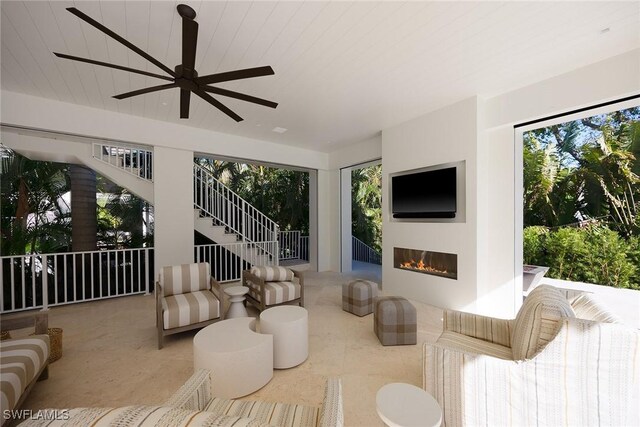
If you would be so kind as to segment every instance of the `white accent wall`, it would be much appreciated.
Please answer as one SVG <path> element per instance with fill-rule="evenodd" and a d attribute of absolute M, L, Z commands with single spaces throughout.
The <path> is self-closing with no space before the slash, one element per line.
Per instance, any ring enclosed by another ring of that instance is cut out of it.
<path fill-rule="evenodd" d="M 474 309 L 477 298 L 477 242 L 478 236 L 476 203 L 477 197 L 476 165 L 478 156 L 478 98 L 472 98 L 423 116 L 382 132 L 383 189 L 390 190 L 389 175 L 395 173 L 437 165 L 465 161 L 465 203 L 466 209 L 465 222 L 447 221 L 397 221 L 390 216 L 389 191 L 383 191 L 383 290 L 388 294 L 402 296 L 438 306 L 469 310 Z M 407 271 L 393 268 L 393 247 L 451 253 L 458 254 L 458 280 Z"/>

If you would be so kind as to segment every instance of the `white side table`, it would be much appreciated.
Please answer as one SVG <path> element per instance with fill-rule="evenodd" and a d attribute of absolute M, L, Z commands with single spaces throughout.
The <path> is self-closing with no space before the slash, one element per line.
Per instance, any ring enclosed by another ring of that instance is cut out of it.
<path fill-rule="evenodd" d="M 233 286 L 224 289 L 225 294 L 229 295 L 230 306 L 226 314 L 225 319 L 237 318 L 244 317 L 248 317 L 248 313 L 245 306 L 244 307 L 245 295 L 249 292 L 249 288 L 244 286 Z"/>
<path fill-rule="evenodd" d="M 376 406 L 379 417 L 390 427 L 409 427 L 413 426 L 426 427 L 439 427 L 442 422 L 442 412 L 440 407 L 436 400 L 428 393 L 424 390 L 413 385 L 402 383 L 391 383 L 384 386 L 377 392 L 376 399 Z"/>
<path fill-rule="evenodd" d="M 273 336 L 255 332 L 256 319 L 247 317 L 220 321 L 204 328 L 195 335 L 193 343 L 194 353 L 194 369 L 208 369 L 213 373 L 212 390 L 212 396 L 227 398 L 236 398 L 252 393 L 261 388 L 269 382 L 273 375 Z"/>
<path fill-rule="evenodd" d="M 265 309 L 260 315 L 260 332 L 264 334 L 273 334 L 274 355 L 273 358 L 274 364 L 274 368 L 281 369 L 289 368 L 300 364 L 306 360 L 308 356 L 308 313 L 306 309 L 298 306 L 284 305 Z"/>

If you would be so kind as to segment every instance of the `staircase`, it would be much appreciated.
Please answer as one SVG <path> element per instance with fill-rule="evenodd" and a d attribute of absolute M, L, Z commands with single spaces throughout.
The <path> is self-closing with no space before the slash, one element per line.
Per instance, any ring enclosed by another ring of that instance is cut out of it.
<path fill-rule="evenodd" d="M 194 163 L 193 169 L 194 187 L 194 228 L 198 232 L 250 264 L 278 265 L 279 261 L 278 239 L 280 230 L 276 223 L 214 177 L 211 172 Z M 2 133 L 2 139 L 4 144 L 15 151 L 33 160 L 52 161 L 76 164 L 83 164 L 147 201 L 153 205 L 153 150 L 132 145 L 108 143 L 97 143 L 88 144 L 83 141 L 56 139 L 37 131 L 21 131 L 17 133 Z"/>
<path fill-rule="evenodd" d="M 213 241 L 220 243 L 231 243 L 239 241 L 251 243 L 250 259 L 258 259 L 269 265 L 278 264 L 278 251 L 274 251 L 266 242 L 273 242 L 278 240 L 279 228 L 277 224 L 249 203 L 218 180 L 206 169 L 194 163 L 194 188 L 195 230 Z M 240 256 L 231 246 L 229 250 Z"/>

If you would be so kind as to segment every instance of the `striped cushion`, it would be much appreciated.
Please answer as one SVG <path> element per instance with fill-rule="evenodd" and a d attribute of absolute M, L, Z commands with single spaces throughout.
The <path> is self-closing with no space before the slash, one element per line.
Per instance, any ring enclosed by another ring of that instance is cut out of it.
<path fill-rule="evenodd" d="M 554 287 L 546 285 L 539 285 L 528 295 L 516 317 L 512 333 L 511 344 L 514 360 L 530 359 L 551 340 L 557 332 L 560 318 L 574 318 L 575 314 L 566 298 Z"/>
<path fill-rule="evenodd" d="M 577 318 L 601 322 L 614 323 L 623 323 L 622 319 L 613 313 L 592 293 L 583 293 L 576 297 L 571 303 L 573 309 Z"/>
<path fill-rule="evenodd" d="M 270 306 L 268 305 L 278 304 L 294 300 L 300 297 L 300 291 L 301 293 L 300 284 L 296 281 L 287 281 L 283 282 L 265 282 L 265 305 Z M 247 282 L 250 288 L 249 293 L 256 301 L 260 301 L 260 285 L 256 284 L 249 280 Z"/>
<path fill-rule="evenodd" d="M 444 324 L 444 330 L 454 332 L 509 347 L 511 346 L 511 332 L 513 325 L 513 320 L 494 318 L 463 312 L 452 310 L 445 310 L 443 318 Z"/>
<path fill-rule="evenodd" d="M 53 421 L 41 418 L 27 419 L 21 426 L 87 426 L 103 427 L 120 426 L 161 426 L 184 427 L 188 426 L 217 427 L 269 427 L 266 423 L 250 418 L 242 418 L 200 411 L 191 411 L 172 407 L 144 406 L 130 406 L 117 408 L 80 408 L 68 410 L 68 420 L 63 416 Z M 47 413 L 55 413 L 53 409 L 46 409 Z M 61 409 L 56 412 L 62 414 Z"/>
<path fill-rule="evenodd" d="M 342 306 L 343 310 L 359 316 L 367 315 L 373 312 L 374 299 L 378 296 L 378 286 L 375 282 L 364 280 L 356 280 L 342 285 Z"/>
<path fill-rule="evenodd" d="M 417 340 L 417 320 L 415 307 L 405 298 L 393 296 L 387 297 L 380 297 L 375 300 L 374 317 L 374 331 L 382 345 L 407 345 L 416 344 Z"/>
<path fill-rule="evenodd" d="M 185 264 L 177 266 L 168 266 L 161 269 L 159 281 L 162 287 L 164 296 L 180 294 L 202 290 L 206 290 L 210 288 L 210 268 L 208 263 L 200 263 L 196 264 Z"/>
<path fill-rule="evenodd" d="M 465 335 L 454 332 L 444 331 L 438 339 L 438 344 L 451 349 L 455 349 L 459 351 L 473 353 L 482 354 L 502 359 L 508 360 L 512 360 L 512 349 L 509 347 L 475 338 L 470 336 Z"/>
<path fill-rule="evenodd" d="M 316 426 L 318 421 L 318 416 L 319 408 L 301 405 L 255 401 L 231 400 L 214 397 L 204 410 L 217 414 L 249 418 L 271 425 L 278 426 Z"/>
<path fill-rule="evenodd" d="M 35 378 L 48 359 L 50 350 L 49 335 L 36 335 L 28 338 L 13 339 L 4 341 L 0 343 L 0 407 L 3 409 L 13 409 L 25 389 Z"/>
<path fill-rule="evenodd" d="M 207 290 L 169 296 L 162 299 L 163 319 L 163 326 L 165 330 L 176 328 L 218 318 L 220 315 L 220 305 L 219 301 L 212 292 Z"/>
<path fill-rule="evenodd" d="M 283 267 L 275 266 L 264 266 L 260 267 L 252 267 L 250 271 L 251 273 L 267 282 L 271 282 L 292 281 L 294 277 L 294 274 L 292 270 Z"/>

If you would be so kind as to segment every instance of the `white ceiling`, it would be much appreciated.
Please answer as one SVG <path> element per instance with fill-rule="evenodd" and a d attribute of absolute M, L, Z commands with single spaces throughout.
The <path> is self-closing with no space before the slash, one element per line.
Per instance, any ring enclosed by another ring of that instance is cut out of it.
<path fill-rule="evenodd" d="M 160 73 L 159 69 L 65 10 L 73 5 L 172 68 L 181 61 L 181 22 L 173 1 L 1 1 L 1 89 L 233 134 L 330 152 L 343 145 L 370 137 L 386 128 L 473 95 L 492 96 L 640 47 L 640 2 L 246 2 L 184 1 L 196 10 L 199 32 L 196 65 L 199 75 L 265 65 L 273 66 L 276 75 L 225 83 L 218 86 L 279 102 L 275 110 L 220 96 L 216 97 L 246 120 L 239 124 L 193 95 L 189 120 L 179 120 L 179 91 L 174 89 L 119 101 L 110 96 L 167 82 L 151 78 L 54 57 L 53 51 Z M 271 131 L 276 127 L 289 129 L 282 134 Z"/>

